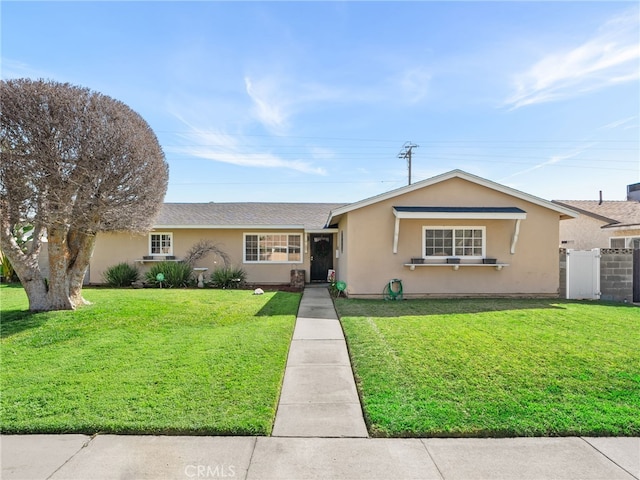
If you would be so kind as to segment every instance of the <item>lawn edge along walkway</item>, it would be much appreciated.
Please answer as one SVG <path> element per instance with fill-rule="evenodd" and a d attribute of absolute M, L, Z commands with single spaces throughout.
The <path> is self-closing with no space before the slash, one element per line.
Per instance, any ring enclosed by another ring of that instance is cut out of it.
<path fill-rule="evenodd" d="M 321 287 L 306 287 L 300 303 L 293 337 L 290 348 L 277 412 L 272 437 L 368 437 L 366 428 L 343 332 L 327 288 Z"/>

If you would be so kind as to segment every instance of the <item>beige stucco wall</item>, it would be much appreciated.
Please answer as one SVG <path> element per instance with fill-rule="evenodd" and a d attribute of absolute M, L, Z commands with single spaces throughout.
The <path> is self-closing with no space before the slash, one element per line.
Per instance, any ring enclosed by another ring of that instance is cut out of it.
<path fill-rule="evenodd" d="M 349 251 L 341 257 L 341 278 L 347 282 L 349 296 L 380 296 L 387 282 L 395 277 L 402 280 L 405 297 L 429 296 L 482 295 L 531 295 L 556 296 L 559 287 L 558 270 L 559 214 L 546 208 L 458 178 L 449 180 L 347 213 L 339 220 L 339 228 L 346 230 L 345 249 Z M 403 265 L 413 257 L 421 257 L 422 226 L 486 226 L 486 255 L 509 265 L 498 272 L 493 266 L 473 267 L 461 267 L 455 272 L 451 266 L 431 267 L 416 267 L 413 271 Z M 392 206 L 473 206 L 518 207 L 527 212 L 527 219 L 522 221 L 515 256 L 509 253 L 516 220 L 401 220 L 397 255 L 392 252 L 395 217 L 392 210 Z"/>
<path fill-rule="evenodd" d="M 303 245 L 302 262 L 298 263 L 283 263 L 263 264 L 243 263 L 243 233 L 284 233 L 264 230 L 183 229 L 158 229 L 153 232 L 171 232 L 173 236 L 173 254 L 178 259 L 183 258 L 188 250 L 199 240 L 206 239 L 211 240 L 230 256 L 233 265 L 242 267 L 247 273 L 247 282 L 258 284 L 288 284 L 290 280 L 290 270 L 295 269 L 305 269 L 308 282 L 309 274 L 309 255 Z M 109 267 L 121 262 L 133 263 L 149 253 L 149 235 L 134 235 L 126 233 L 102 233 L 97 236 L 96 245 L 90 266 L 90 283 L 95 284 L 103 283 L 103 272 Z M 222 260 L 210 254 L 197 263 L 196 267 L 208 267 L 207 275 L 222 264 Z M 152 264 L 148 262 L 143 264 L 137 263 L 143 273 Z M 286 233 L 303 233 L 303 242 L 306 242 L 306 236 L 302 230 L 291 230 Z"/>
<path fill-rule="evenodd" d="M 586 215 L 581 215 L 577 218 L 564 220 L 560 222 L 560 247 L 563 248 L 579 250 L 589 250 L 595 248 L 609 248 L 609 238 L 615 235 L 611 232 L 600 228 L 606 223 Z"/>
<path fill-rule="evenodd" d="M 631 237 L 640 236 L 640 230 L 628 228 L 601 228 L 608 223 L 583 214 L 574 219 L 564 220 L 560 223 L 560 247 L 569 249 L 580 250 L 589 250 L 595 248 L 610 248 L 610 239 L 618 237 Z"/>

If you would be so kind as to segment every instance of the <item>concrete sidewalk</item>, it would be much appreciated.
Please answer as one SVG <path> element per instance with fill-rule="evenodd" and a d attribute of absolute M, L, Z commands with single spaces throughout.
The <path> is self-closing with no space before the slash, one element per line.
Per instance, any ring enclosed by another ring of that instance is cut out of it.
<path fill-rule="evenodd" d="M 342 329 L 327 288 L 312 288 L 305 288 L 301 301 L 293 337 L 291 344 L 278 408 L 272 435 L 278 437 L 368 437 L 367 432 Z"/>
<path fill-rule="evenodd" d="M 487 439 L 368 439 L 342 330 L 326 288 L 306 288 L 302 298 L 288 360 L 272 437 L 219 437 L 84 435 L 0 435 L 1 478 L 5 480 L 20 479 L 38 480 L 43 479 L 212 479 L 217 478 L 258 479 L 432 479 L 440 480 L 529 479 L 640 480 L 640 438 L 584 438 L 580 437 Z"/>
<path fill-rule="evenodd" d="M 94 437 L 79 435 L 6 435 L 0 437 L 2 480 L 25 479 L 33 480 L 46 479 L 199 479 L 206 478 L 269 479 L 426 479 L 447 480 L 496 479 L 631 480 L 640 478 L 640 438 L 579 438 L 445 439 L 300 438 L 252 437 L 184 437 L 99 435 Z"/>

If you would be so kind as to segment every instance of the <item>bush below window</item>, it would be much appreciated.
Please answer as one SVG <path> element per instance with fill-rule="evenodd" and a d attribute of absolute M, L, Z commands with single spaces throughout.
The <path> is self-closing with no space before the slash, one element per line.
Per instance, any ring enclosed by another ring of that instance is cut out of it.
<path fill-rule="evenodd" d="M 152 266 L 145 276 L 147 282 L 158 285 L 162 284 L 162 287 L 175 288 L 193 286 L 193 271 L 191 265 L 181 262 L 172 262 L 166 261 L 164 262 L 160 262 Z M 157 276 L 161 273 L 164 277 L 161 283 L 157 280 Z"/>
<path fill-rule="evenodd" d="M 103 277 L 106 284 L 112 287 L 130 287 L 132 283 L 138 281 L 140 273 L 136 266 L 124 262 L 110 267 L 104 272 Z"/>
<path fill-rule="evenodd" d="M 238 267 L 223 267 L 213 271 L 211 275 L 211 284 L 217 288 L 224 288 L 226 289 L 243 287 L 246 282 L 247 275 L 246 271 Z"/>

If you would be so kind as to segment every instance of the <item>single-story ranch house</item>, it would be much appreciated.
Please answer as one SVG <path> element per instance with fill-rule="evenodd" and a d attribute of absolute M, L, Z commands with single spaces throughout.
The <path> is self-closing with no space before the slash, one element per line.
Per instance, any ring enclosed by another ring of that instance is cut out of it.
<path fill-rule="evenodd" d="M 102 233 L 98 235 L 89 273 L 89 283 L 101 283 L 106 268 L 121 262 L 135 263 L 144 268 L 162 259 L 180 260 L 195 243 L 201 240 L 211 240 L 229 255 L 233 264 L 244 268 L 252 284 L 289 284 L 292 270 L 305 270 L 306 282 L 326 281 L 329 270 L 335 271 L 335 279 L 347 283 L 346 293 L 351 297 L 379 297 L 391 280 L 401 279 L 405 298 L 431 296 L 557 296 L 559 286 L 559 221 L 578 216 L 573 210 L 459 170 L 447 173 L 351 204 L 307 203 L 165 203 L 153 231 L 144 236 L 122 233 Z M 212 270 L 221 265 L 219 257 L 207 256 L 195 266 Z"/>

